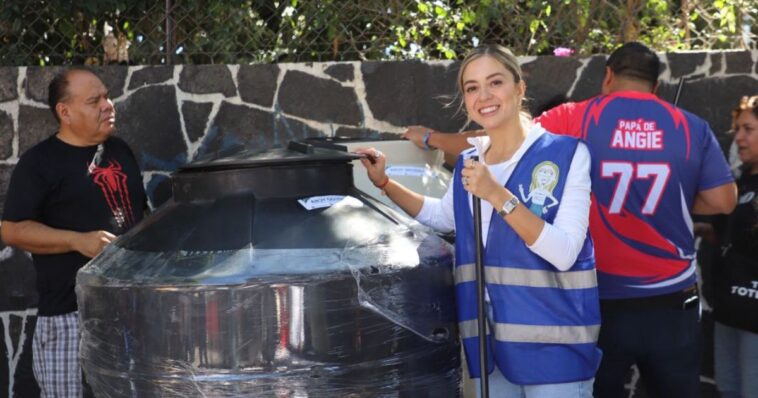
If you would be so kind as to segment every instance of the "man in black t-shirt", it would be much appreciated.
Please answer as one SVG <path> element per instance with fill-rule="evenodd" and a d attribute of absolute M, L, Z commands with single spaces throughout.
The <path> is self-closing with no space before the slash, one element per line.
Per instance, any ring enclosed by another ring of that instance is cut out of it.
<path fill-rule="evenodd" d="M 102 81 L 90 70 L 78 67 L 69 69 L 56 76 L 50 83 L 48 102 L 60 126 L 58 132 L 33 147 L 22 155 L 13 172 L 7 194 L 0 230 L 4 242 L 32 253 L 37 275 L 37 288 L 39 296 L 38 317 L 33 339 L 33 368 L 43 396 L 77 397 L 82 395 L 81 368 L 79 362 L 78 312 L 74 287 L 76 272 L 91 258 L 100 253 L 107 244 L 141 220 L 146 201 L 138 164 L 125 142 L 112 136 L 115 124 L 115 108 Z"/>

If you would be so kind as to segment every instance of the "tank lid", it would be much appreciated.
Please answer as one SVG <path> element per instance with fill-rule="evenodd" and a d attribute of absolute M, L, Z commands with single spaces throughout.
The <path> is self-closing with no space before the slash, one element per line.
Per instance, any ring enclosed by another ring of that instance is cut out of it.
<path fill-rule="evenodd" d="M 182 203 L 215 200 L 225 197 L 244 195 L 250 195 L 258 200 L 273 198 L 307 197 L 321 195 L 346 195 L 353 188 L 352 161 L 364 156 L 343 150 L 298 142 L 290 142 L 287 148 L 274 149 L 266 151 L 241 150 L 237 152 L 227 151 L 224 155 L 204 160 L 198 160 L 181 168 L 171 176 L 173 197 L 175 201 Z"/>
<path fill-rule="evenodd" d="M 291 141 L 287 148 L 279 148 L 266 150 L 243 148 L 234 148 L 233 150 L 216 153 L 209 157 L 196 160 L 190 164 L 185 165 L 179 168 L 179 172 L 185 171 L 189 172 L 267 167 L 287 164 L 315 162 L 349 162 L 364 156 L 352 153 L 335 145 L 321 145 L 303 142 Z"/>

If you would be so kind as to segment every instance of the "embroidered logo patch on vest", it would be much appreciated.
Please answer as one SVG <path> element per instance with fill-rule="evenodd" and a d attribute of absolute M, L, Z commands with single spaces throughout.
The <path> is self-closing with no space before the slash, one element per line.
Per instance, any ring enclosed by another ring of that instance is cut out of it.
<path fill-rule="evenodd" d="M 528 205 L 530 210 L 539 217 L 543 217 L 552 207 L 556 206 L 560 201 L 553 196 L 553 191 L 557 184 L 559 179 L 560 173 L 559 167 L 554 163 L 550 161 L 543 161 L 536 166 L 532 171 L 531 176 L 532 176 L 527 195 L 525 195 L 523 184 L 519 184 L 519 191 L 522 202 Z"/>

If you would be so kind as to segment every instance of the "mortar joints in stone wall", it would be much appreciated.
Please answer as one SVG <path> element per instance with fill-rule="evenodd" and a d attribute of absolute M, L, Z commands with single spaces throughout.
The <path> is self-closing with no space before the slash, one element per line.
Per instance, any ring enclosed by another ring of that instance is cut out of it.
<path fill-rule="evenodd" d="M 204 94 L 190 93 L 183 91 L 179 86 L 180 76 L 184 66 L 182 65 L 173 66 L 173 75 L 171 82 L 175 91 L 176 103 L 179 116 L 179 121 L 181 128 L 181 133 L 187 149 L 186 157 L 190 163 L 205 139 L 212 123 L 217 115 L 221 105 L 224 102 L 236 105 L 242 105 L 264 110 L 270 110 L 270 109 L 250 104 L 244 103 L 240 97 L 236 79 L 236 74 L 232 73 L 233 81 L 235 85 L 235 95 L 230 97 L 226 97 L 221 93 L 208 93 Z M 193 142 L 189 137 L 186 126 L 182 105 L 185 101 L 189 101 L 203 103 L 211 103 L 212 107 L 208 117 L 203 135 Z"/>
<path fill-rule="evenodd" d="M 279 98 L 279 91 L 287 71 L 280 63 L 278 70 L 278 73 L 275 86 L 274 95 L 272 101 L 272 108 L 278 108 Z"/>
<path fill-rule="evenodd" d="M 26 86 L 29 84 L 27 78 L 27 67 L 19 67 L 19 78 L 24 77 L 19 83 L 18 90 L 18 102 L 22 105 L 26 105 L 42 109 L 48 109 L 49 107 L 46 102 L 39 102 L 26 96 Z"/>
<path fill-rule="evenodd" d="M 178 87 L 178 84 L 180 80 L 181 73 L 183 69 L 182 66 L 174 66 L 173 69 L 173 73 L 172 77 L 168 82 L 164 82 L 164 83 L 168 83 Z"/>
<path fill-rule="evenodd" d="M 238 80 L 239 65 L 228 65 L 236 90 L 235 97 L 226 97 L 219 93 L 201 94 L 187 93 L 178 88 L 178 82 L 182 66 L 174 66 L 174 86 L 176 90 L 177 104 L 180 115 L 180 122 L 185 143 L 188 149 L 187 159 L 191 161 L 206 138 L 219 111 L 223 103 L 242 106 L 271 113 L 276 118 L 283 116 L 289 119 L 295 120 L 323 133 L 328 136 L 329 127 L 333 129 L 333 124 L 319 122 L 284 113 L 278 106 L 278 94 L 286 72 L 290 70 L 297 70 L 305 73 L 323 78 L 334 79 L 323 72 L 324 65 L 319 64 L 319 68 L 305 64 L 280 64 L 281 68 L 279 69 L 272 107 L 265 107 L 255 104 L 244 102 L 239 95 Z M 193 142 L 189 139 L 181 104 L 189 100 L 196 102 L 212 103 L 212 108 L 208 116 L 203 136 Z"/>
<path fill-rule="evenodd" d="M 288 71 L 299 71 L 312 76 L 322 79 L 334 81 L 343 86 L 347 86 L 343 83 L 324 72 L 324 63 L 315 64 L 311 63 L 280 63 L 273 103 L 273 116 L 278 119 L 282 116 L 301 122 L 313 129 L 321 132 L 326 136 L 334 136 L 334 131 L 333 124 L 319 122 L 288 114 L 282 111 L 279 105 L 279 91 Z M 318 64 L 321 68 L 315 68 Z"/>
<path fill-rule="evenodd" d="M 126 93 L 131 85 L 131 80 L 134 72 L 136 72 L 140 71 L 146 67 L 145 65 L 139 65 L 137 66 L 131 66 L 127 67 L 127 74 L 125 80 L 125 86 L 122 95 Z"/>
<path fill-rule="evenodd" d="M 519 66 L 526 65 L 524 64 L 530 63 L 539 59 L 538 58 L 537 56 L 518 56 L 517 59 Z"/>
<path fill-rule="evenodd" d="M 17 75 L 16 88 L 17 86 L 17 98 L 19 99 L 8 104 L 8 111 L 10 111 L 12 123 L 12 156 L 4 161 L 10 164 L 16 164 L 20 156 L 19 151 L 20 144 L 19 129 L 19 120 L 20 106 L 22 101 L 21 98 L 25 96 L 24 84 L 26 77 L 27 67 L 19 67 Z"/>
<path fill-rule="evenodd" d="M 192 162 L 195 156 L 205 140 L 215 118 L 218 113 L 221 106 L 221 101 L 211 101 L 211 109 L 207 118 L 205 127 L 202 136 L 198 138 L 195 142 L 191 142 L 187 144 L 188 157 L 187 155 L 188 162 Z M 185 139 L 189 142 L 188 134 L 186 130 L 182 108 L 183 100 L 181 102 L 177 94 L 177 99 L 180 116 L 182 120 L 182 128 Z"/>
<path fill-rule="evenodd" d="M 116 98 L 111 98 L 114 104 L 122 101 L 128 98 L 131 93 L 137 90 L 127 90 L 130 86 L 133 73 L 134 72 L 139 70 L 143 68 L 137 67 L 127 67 L 127 72 L 122 88 L 121 95 Z"/>
<path fill-rule="evenodd" d="M 444 60 L 432 60 L 428 61 L 424 61 L 425 64 L 434 66 L 436 65 L 440 65 L 445 67 L 446 68 L 450 66 L 452 64 L 458 61 Z"/>
<path fill-rule="evenodd" d="M 746 76 L 756 78 L 756 73 L 754 67 L 750 72 L 744 73 L 726 73 L 728 63 L 725 55 L 731 52 L 742 52 L 746 50 L 724 50 L 715 52 L 706 52 L 705 60 L 692 71 L 681 77 L 686 78 L 696 76 L 700 78 L 721 78 L 735 76 Z M 674 84 L 678 84 L 678 79 L 672 79 L 671 74 L 671 68 L 667 67 L 665 71 L 660 75 L 659 80 L 665 83 Z M 710 70 L 713 64 L 713 58 L 714 54 L 720 54 L 721 58 L 721 64 L 719 71 L 711 72 Z M 758 62 L 758 50 L 749 50 L 750 56 L 753 66 Z M 659 56 L 662 62 L 670 65 L 668 57 L 669 53 L 660 53 Z M 681 53 L 688 53 L 686 52 L 678 52 Z"/>
<path fill-rule="evenodd" d="M 667 54 L 659 53 L 657 54 L 661 63 L 667 65 L 667 66 L 664 71 L 660 74 L 659 73 L 658 80 L 661 82 L 667 82 L 672 79 L 671 78 L 671 67 L 669 63 L 668 62 L 668 57 L 665 55 Z"/>
<path fill-rule="evenodd" d="M 667 54 L 660 54 L 662 62 L 669 66 L 665 70 L 659 77 L 660 82 L 672 84 L 678 84 L 679 80 L 684 77 L 685 81 L 688 77 L 701 75 L 699 76 L 703 78 L 708 77 L 721 77 L 727 75 L 724 73 L 717 73 L 711 74 L 710 71 L 712 64 L 711 56 L 707 55 L 702 63 L 697 66 L 693 71 L 674 80 L 671 75 L 671 63 Z M 725 62 L 722 62 L 723 67 L 725 68 Z"/>
<path fill-rule="evenodd" d="M 335 131 L 341 127 L 355 128 L 365 126 L 365 111 L 368 107 L 363 103 L 357 89 L 356 82 L 362 83 L 362 80 L 357 79 L 358 74 L 354 72 L 354 77 L 353 82 L 342 82 L 327 74 L 324 71 L 327 67 L 337 63 L 319 63 L 315 64 L 303 63 L 283 63 L 278 65 L 280 66 L 273 103 L 273 113 L 276 118 L 283 116 L 289 119 L 295 120 L 300 122 L 315 130 L 319 131 L 326 136 L 334 136 Z M 279 91 L 286 75 L 290 71 L 299 71 L 318 78 L 338 82 L 342 87 L 352 88 L 359 100 L 360 106 L 362 110 L 363 122 L 358 126 L 348 125 L 326 122 L 320 122 L 285 113 L 279 106 L 278 99 Z M 355 61 L 351 62 L 343 62 L 339 64 L 349 64 L 353 66 L 354 70 L 360 66 L 360 62 Z"/>
<path fill-rule="evenodd" d="M 351 61 L 349 62 L 332 62 L 310 63 L 282 63 L 278 64 L 281 69 L 289 71 L 299 71 L 321 79 L 333 81 L 345 87 L 354 87 L 354 83 L 340 81 L 332 76 L 325 73 L 325 69 L 332 65 L 343 64 L 361 64 L 357 61 Z"/>
<path fill-rule="evenodd" d="M 315 121 L 310 119 L 306 119 L 295 115 L 291 115 L 286 113 L 282 111 L 278 104 L 275 104 L 274 117 L 276 118 L 280 118 L 283 116 L 289 119 L 297 121 L 304 124 L 313 129 L 322 132 L 326 136 L 333 136 L 334 131 L 336 131 L 333 126 L 342 127 L 356 127 L 352 126 L 332 123 L 327 123 Z"/>
<path fill-rule="evenodd" d="M 708 76 L 725 76 L 726 74 L 726 64 L 727 64 L 723 53 L 719 54 L 718 53 L 719 70 L 711 73 L 710 72 Z M 715 55 L 716 54 L 709 54 L 709 56 L 708 56 L 711 60 L 711 65 L 713 68 L 713 63 L 714 63 L 713 59 Z"/>
<path fill-rule="evenodd" d="M 237 93 L 234 97 L 226 97 L 216 93 L 199 95 L 184 92 L 177 88 L 181 66 L 176 66 L 174 70 L 174 76 L 178 106 L 180 112 L 182 131 L 188 150 L 188 159 L 192 160 L 209 131 L 222 103 L 227 103 L 270 112 L 276 118 L 286 117 L 304 124 L 315 130 L 322 132 L 325 136 L 333 136 L 335 131 L 341 127 L 362 127 L 382 131 L 396 132 L 400 134 L 404 128 L 374 119 L 365 97 L 365 87 L 360 69 L 361 62 L 349 62 L 354 68 L 354 78 L 352 82 L 343 82 L 325 73 L 324 69 L 336 63 L 284 63 L 280 64 L 272 106 L 267 108 L 259 105 L 243 102 L 239 96 L 237 74 L 240 65 L 229 65 Z M 299 71 L 315 77 L 336 82 L 344 87 L 352 88 L 358 98 L 362 114 L 362 123 L 358 126 L 320 122 L 285 113 L 278 105 L 279 90 L 288 71 Z M 189 141 L 180 104 L 186 100 L 209 102 L 213 105 L 207 120 L 204 135 L 193 143 Z M 440 61 L 446 63 L 450 61 Z"/>
<path fill-rule="evenodd" d="M 259 105 L 244 102 L 239 94 L 238 79 L 239 65 L 226 65 L 232 77 L 235 88 L 235 96 L 227 97 L 220 93 L 209 93 L 205 94 L 189 93 L 180 89 L 178 84 L 183 67 L 183 65 L 176 65 L 173 70 L 173 76 L 170 82 L 163 82 L 162 84 L 172 84 L 175 90 L 177 104 L 180 120 L 181 132 L 187 148 L 187 158 L 190 163 L 193 159 L 202 145 L 223 103 L 242 106 L 271 113 L 276 113 L 275 107 L 264 107 Z M 201 103 L 211 103 L 212 107 L 206 121 L 206 125 L 202 136 L 193 142 L 189 137 L 187 130 L 182 106 L 185 101 L 189 101 Z"/>
<path fill-rule="evenodd" d="M 571 99 L 577 86 L 579 80 L 579 76 L 583 76 L 582 75 L 584 71 L 592 60 L 594 57 L 589 57 L 585 58 L 581 58 L 577 59 L 581 65 L 576 69 L 576 73 L 573 79 L 572 85 L 567 92 L 566 97 Z"/>
<path fill-rule="evenodd" d="M 238 80 L 238 75 L 240 67 L 240 65 L 238 64 L 229 64 L 231 65 L 226 65 L 228 70 L 229 70 L 235 91 L 235 97 L 240 97 L 239 87 Z"/>
<path fill-rule="evenodd" d="M 188 161 L 192 161 L 194 152 L 196 152 L 193 149 L 195 144 L 190 139 L 187 131 L 183 109 L 182 104 L 184 101 L 180 99 L 182 91 L 180 89 L 178 84 L 174 84 L 175 97 L 177 110 L 179 117 L 179 121 L 181 132 L 182 137 L 185 143 L 186 151 L 187 149 L 186 158 Z M 175 66 L 173 78 L 177 78 L 177 70 L 183 69 L 183 66 Z M 197 140 L 201 142 L 203 141 Z"/>
<path fill-rule="evenodd" d="M 374 116 L 369 106 L 366 96 L 366 89 L 361 67 L 361 63 L 357 62 L 353 62 L 354 72 L 355 91 L 360 107 L 363 111 L 363 127 L 377 131 L 381 131 L 395 133 L 399 135 L 404 132 L 404 126 L 396 126 L 385 121 L 377 120 Z"/>
<path fill-rule="evenodd" d="M 169 179 L 172 173 L 171 171 L 149 170 L 151 171 L 142 170 L 141 173 L 143 187 L 149 187 L 149 184 L 155 176 L 163 176 Z M 149 194 L 147 197 L 148 205 L 151 211 L 155 210 L 156 207 L 151 198 Z"/>
<path fill-rule="evenodd" d="M 124 84 L 122 92 L 120 96 L 116 98 L 110 98 L 116 104 L 122 101 L 127 99 L 135 92 L 145 87 L 150 86 L 156 86 L 174 84 L 171 82 L 163 82 L 158 84 L 152 85 L 148 85 L 148 84 L 133 88 L 130 89 L 133 73 L 142 70 L 148 66 L 128 66 L 127 69 L 127 73 Z"/>
<path fill-rule="evenodd" d="M 696 67 L 694 71 L 686 76 L 696 76 L 701 75 L 700 79 L 701 78 L 705 78 L 710 76 L 710 70 L 712 66 L 712 61 L 711 56 L 706 56 L 704 62 L 697 67 Z"/>

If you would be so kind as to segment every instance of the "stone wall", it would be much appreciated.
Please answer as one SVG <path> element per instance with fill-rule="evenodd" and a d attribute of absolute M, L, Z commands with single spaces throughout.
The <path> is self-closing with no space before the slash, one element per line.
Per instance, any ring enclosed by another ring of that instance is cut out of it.
<path fill-rule="evenodd" d="M 317 136 L 398 137 L 406 125 L 421 124 L 445 131 L 458 131 L 466 128 L 466 120 L 452 105 L 458 63 L 405 61 L 256 65 L 112 66 L 99 69 L 116 105 L 118 134 L 130 144 L 143 170 L 143 178 L 152 206 L 158 206 L 170 196 L 169 175 L 180 166 L 198 158 L 240 145 L 257 148 L 267 148 L 286 145 L 289 140 Z M 686 79 L 679 105 L 707 119 L 717 134 L 728 130 L 731 110 L 740 96 L 758 93 L 758 51 L 661 54 L 665 66 L 659 96 L 673 101 L 679 79 Z M 30 363 L 30 338 L 35 318 L 34 272 L 28 254 L 0 245 L 0 318 L 3 337 L 0 341 L 0 352 L 6 359 L 0 361 L 0 395 L 13 391 L 20 396 L 34 396 L 35 389 Z M 48 82 L 59 68 L 53 67 L 2 67 L 0 71 L 0 209 L 4 202 L 9 176 L 21 153 L 56 131 L 55 121 L 46 104 Z M 535 113 L 560 96 L 581 100 L 598 93 L 605 62 L 604 55 L 580 58 L 522 57 L 530 110 Z"/>

